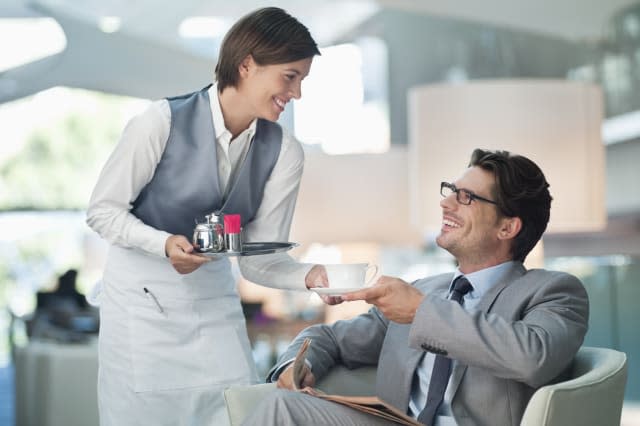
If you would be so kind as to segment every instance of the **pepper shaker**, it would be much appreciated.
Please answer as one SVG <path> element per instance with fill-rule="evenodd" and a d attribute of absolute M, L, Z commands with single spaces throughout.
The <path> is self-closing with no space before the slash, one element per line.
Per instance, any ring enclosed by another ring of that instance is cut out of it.
<path fill-rule="evenodd" d="M 224 217 L 224 225 L 225 239 L 227 252 L 242 252 L 241 233 L 241 216 L 238 214 L 226 214 Z"/>

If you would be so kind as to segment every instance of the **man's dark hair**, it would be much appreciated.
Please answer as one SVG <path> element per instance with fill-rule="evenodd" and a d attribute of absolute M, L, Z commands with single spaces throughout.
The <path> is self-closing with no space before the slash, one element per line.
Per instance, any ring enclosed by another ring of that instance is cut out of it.
<path fill-rule="evenodd" d="M 495 184 L 492 195 L 497 204 L 500 214 L 509 217 L 519 217 L 522 222 L 522 227 L 515 239 L 511 249 L 513 259 L 523 261 L 539 240 L 546 229 L 550 215 L 550 207 L 552 198 L 549 192 L 549 185 L 542 171 L 534 162 L 523 156 L 512 154 L 507 151 L 490 151 L 477 148 L 472 154 L 469 167 L 476 166 L 493 174 L 495 178 Z"/>
<path fill-rule="evenodd" d="M 305 26 L 282 9 L 274 7 L 267 7 L 255 11 L 243 17 L 235 23 L 225 36 L 221 46 L 215 71 L 219 93 L 228 86 L 234 87 L 238 84 L 239 74 L 238 69 L 243 60 L 250 54 L 256 63 L 260 66 L 293 62 L 320 54 L 316 43 Z"/>

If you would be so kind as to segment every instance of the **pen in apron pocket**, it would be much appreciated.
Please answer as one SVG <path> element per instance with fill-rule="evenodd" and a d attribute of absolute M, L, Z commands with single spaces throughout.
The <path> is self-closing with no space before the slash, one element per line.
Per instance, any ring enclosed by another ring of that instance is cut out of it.
<path fill-rule="evenodd" d="M 162 307 L 159 303 L 156 297 L 145 287 L 143 287 L 144 292 L 147 297 L 148 298 L 155 304 L 157 308 L 159 313 L 163 313 L 163 311 Z"/>

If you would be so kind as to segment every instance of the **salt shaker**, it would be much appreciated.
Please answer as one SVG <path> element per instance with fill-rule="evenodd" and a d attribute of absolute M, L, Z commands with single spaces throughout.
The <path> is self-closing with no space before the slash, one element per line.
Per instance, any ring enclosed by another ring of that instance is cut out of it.
<path fill-rule="evenodd" d="M 223 214 L 214 212 L 207 216 L 207 219 L 211 226 L 213 232 L 212 245 L 212 252 L 220 252 L 224 251 L 226 246 L 225 241 L 223 219 Z"/>
<path fill-rule="evenodd" d="M 226 214 L 224 217 L 224 227 L 226 248 L 227 252 L 242 252 L 241 233 L 241 216 L 238 214 Z"/>

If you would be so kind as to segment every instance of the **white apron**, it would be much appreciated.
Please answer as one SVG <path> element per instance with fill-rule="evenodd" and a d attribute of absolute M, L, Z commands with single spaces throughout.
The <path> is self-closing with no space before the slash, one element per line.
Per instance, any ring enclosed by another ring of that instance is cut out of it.
<path fill-rule="evenodd" d="M 105 269 L 100 297 L 100 327 L 98 393 L 101 426 L 116 426 L 139 425 L 170 426 L 229 425 L 222 393 L 230 384 L 250 384 L 258 382 L 239 297 L 227 258 L 209 262 L 190 274 L 180 276 L 166 259 L 144 254 L 136 250 L 111 246 Z M 164 312 L 144 293 L 144 286 L 153 294 Z"/>

